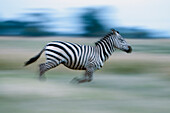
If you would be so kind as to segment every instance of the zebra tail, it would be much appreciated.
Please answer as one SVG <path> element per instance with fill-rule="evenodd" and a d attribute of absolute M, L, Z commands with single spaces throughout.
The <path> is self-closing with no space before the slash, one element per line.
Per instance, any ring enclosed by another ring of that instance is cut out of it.
<path fill-rule="evenodd" d="M 45 49 L 45 46 L 40 52 L 40 53 L 33 57 L 29 60 L 25 62 L 24 66 L 26 66 L 36 61 L 41 55 L 43 53 Z"/>

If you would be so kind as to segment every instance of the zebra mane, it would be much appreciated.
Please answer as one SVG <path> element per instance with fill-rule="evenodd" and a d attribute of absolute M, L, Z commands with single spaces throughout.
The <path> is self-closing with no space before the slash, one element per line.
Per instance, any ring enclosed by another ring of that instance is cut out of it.
<path fill-rule="evenodd" d="M 106 37 L 101 38 L 99 41 L 95 42 L 95 45 L 97 45 L 102 41 L 113 35 L 114 35 L 113 31 L 112 33 L 108 33 L 108 34 L 104 36 Z"/>

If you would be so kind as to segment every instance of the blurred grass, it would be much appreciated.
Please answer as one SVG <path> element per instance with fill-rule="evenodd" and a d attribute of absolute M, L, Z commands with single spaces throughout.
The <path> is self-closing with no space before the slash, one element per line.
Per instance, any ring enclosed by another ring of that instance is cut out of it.
<path fill-rule="evenodd" d="M 31 113 L 29 112 L 38 113 L 103 113 L 168 113 L 170 110 L 170 60 L 170 55 L 168 50 L 170 50 L 170 40 L 131 40 L 126 41 L 131 44 L 134 52 L 132 54 L 128 54 L 118 51 L 116 51 L 104 65 L 102 69 L 94 73 L 94 79 L 91 83 L 81 84 L 78 85 L 69 83 L 73 77 L 82 75 L 85 71 L 79 71 L 71 70 L 63 66 L 62 65 L 46 73 L 47 81 L 41 83 L 38 79 L 38 64 L 45 61 L 44 55 L 35 63 L 27 67 L 23 67 L 24 62 L 39 52 L 45 44 L 53 40 L 63 40 L 83 44 L 93 45 L 93 43 L 99 39 L 73 38 L 36 38 L 32 38 L 0 37 L 0 47 L 1 51 L 0 56 L 0 113 Z"/>

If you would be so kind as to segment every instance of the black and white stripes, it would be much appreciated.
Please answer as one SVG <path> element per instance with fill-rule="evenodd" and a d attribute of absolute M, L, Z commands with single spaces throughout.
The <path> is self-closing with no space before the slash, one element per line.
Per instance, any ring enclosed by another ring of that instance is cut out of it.
<path fill-rule="evenodd" d="M 62 64 L 71 69 L 84 70 L 86 70 L 85 75 L 81 78 L 74 78 L 73 81 L 79 83 L 92 81 L 92 76 L 94 71 L 101 68 L 103 66 L 103 62 L 105 62 L 111 55 L 114 51 L 116 47 L 117 48 L 128 53 L 129 53 L 133 50 L 132 49 L 121 36 L 116 30 L 112 30 L 112 33 L 110 33 L 103 38 L 97 42 L 96 41 L 95 46 L 83 45 L 76 44 L 74 43 L 59 41 L 55 41 L 48 43 L 42 51 L 36 56 L 30 59 L 25 65 L 27 65 L 34 62 L 35 61 L 39 58 L 43 51 L 45 51 L 46 57 L 46 63 L 40 64 L 40 76 L 42 76 L 46 71 L 59 65 L 60 64 Z"/>
<path fill-rule="evenodd" d="M 47 58 L 47 62 L 52 62 L 57 65 L 56 66 L 62 63 L 63 64 L 69 68 L 73 69 L 77 69 L 82 70 L 80 69 L 85 69 L 85 65 L 89 58 L 92 58 L 94 55 L 94 47 L 85 45 L 73 44 L 73 43 L 58 41 L 54 41 L 52 42 L 51 42 L 46 45 L 45 52 Z"/>

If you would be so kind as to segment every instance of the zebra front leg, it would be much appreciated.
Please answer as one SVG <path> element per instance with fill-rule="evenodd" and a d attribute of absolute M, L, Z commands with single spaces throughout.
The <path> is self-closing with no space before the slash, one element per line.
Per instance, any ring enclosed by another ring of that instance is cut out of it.
<path fill-rule="evenodd" d="M 78 78 L 76 77 L 70 82 L 75 83 L 81 83 L 88 82 L 92 81 L 93 77 L 93 74 L 94 70 L 93 66 L 88 66 L 86 69 L 84 76 L 82 78 Z"/>

